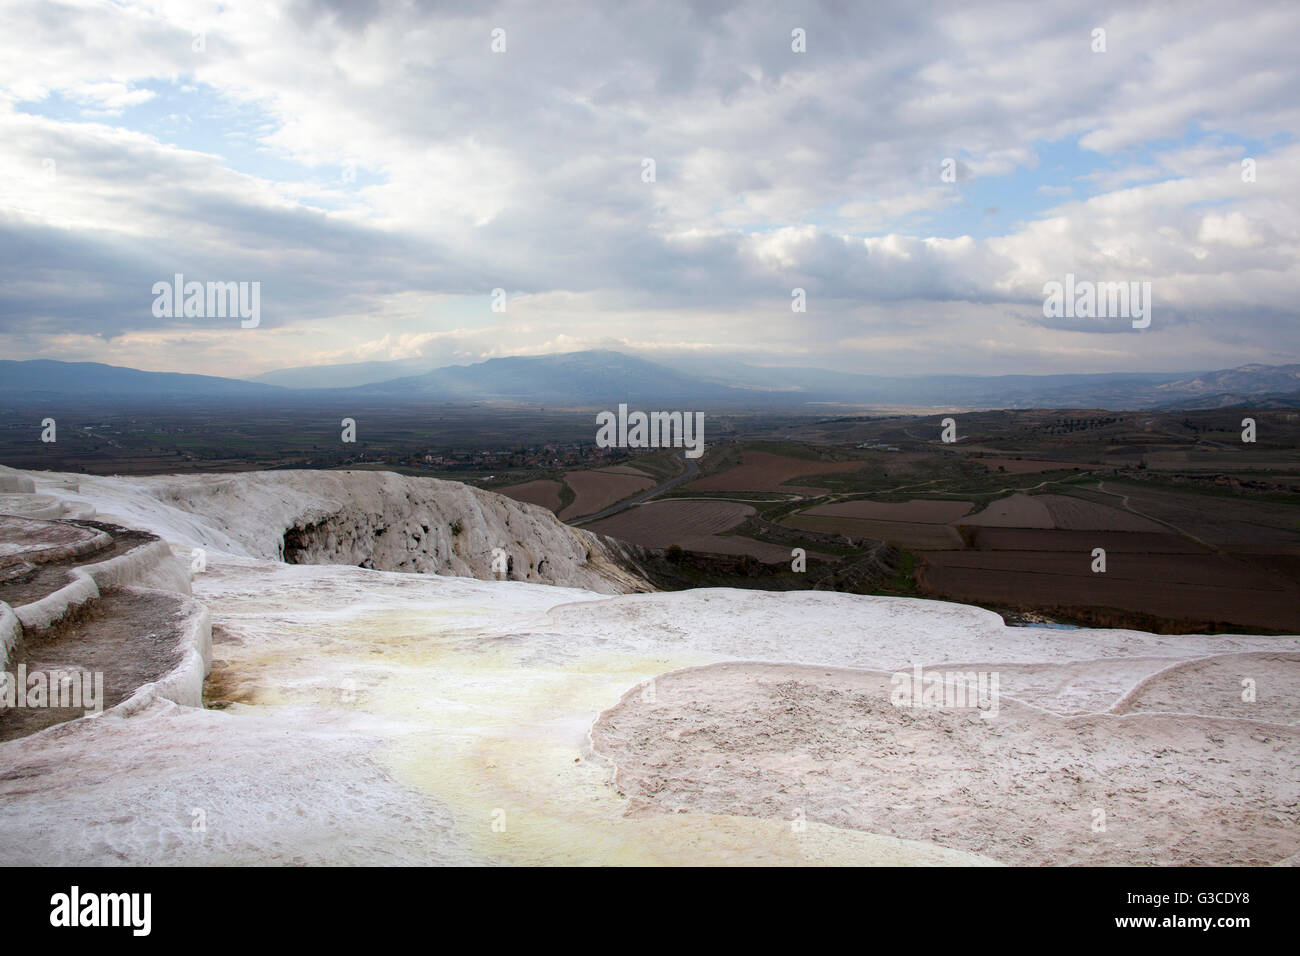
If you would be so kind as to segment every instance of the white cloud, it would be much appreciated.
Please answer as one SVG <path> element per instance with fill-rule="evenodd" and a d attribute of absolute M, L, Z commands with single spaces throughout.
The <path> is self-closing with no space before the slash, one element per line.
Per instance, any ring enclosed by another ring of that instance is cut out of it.
<path fill-rule="evenodd" d="M 1045 364 L 1120 360 L 1108 335 L 1046 327 L 1032 306 L 1046 280 L 1063 274 L 1152 280 L 1166 320 L 1163 358 L 1223 355 L 1221 325 L 1230 316 L 1240 356 L 1268 341 L 1280 360 L 1296 358 L 1297 251 L 1300 100 L 1292 9 L 1103 5 L 1084 12 L 1064 3 L 1018 8 L 1014 18 L 981 6 L 944 11 L 831 5 L 799 11 L 809 52 L 789 51 L 790 14 L 758 6 L 645 3 L 610 8 L 505 3 L 444 9 L 438 4 L 8 3 L 0 12 L 0 244 L 5 252 L 2 331 L 15 354 L 47 354 L 54 343 L 84 358 L 142 336 L 185 336 L 141 308 L 141 286 L 181 268 L 222 278 L 263 280 L 267 327 L 295 334 L 221 343 L 226 370 L 353 356 L 409 357 L 413 348 L 498 354 L 619 339 L 650 348 L 717 348 L 732 340 L 751 352 L 872 360 L 886 347 L 921 369 L 956 368 L 1029 349 Z M 967 206 L 1006 209 L 1015 198 L 976 193 L 1005 179 L 1056 205 L 1021 215 L 1003 236 L 961 236 Z M 474 323 L 450 306 L 499 287 L 527 295 L 528 332 Z M 194 106 L 185 149 L 140 117 L 163 83 Z M 1049 171 L 1040 168 L 1040 144 L 1065 141 L 1096 152 L 1094 169 Z M 1240 181 L 1241 140 L 1259 140 L 1257 182 Z M 224 108 L 237 106 L 264 126 L 209 129 Z M 810 292 L 810 316 L 795 332 L 788 291 L 797 284 Z M 55 97 L 84 108 L 79 118 L 28 116 Z M 939 181 L 939 163 L 952 156 L 962 164 L 957 184 Z M 255 159 L 234 164 L 226 151 L 248 136 Z M 508 28 L 508 53 L 489 51 L 489 30 Z M 203 335 L 172 356 L 202 362 Z M 1090 52 L 1090 30 L 1108 29 L 1107 53 Z M 884 314 L 911 330 L 903 341 L 878 324 Z M 641 158 L 656 159 L 657 182 L 641 182 Z M 355 185 L 337 179 L 347 163 L 363 175 Z"/>

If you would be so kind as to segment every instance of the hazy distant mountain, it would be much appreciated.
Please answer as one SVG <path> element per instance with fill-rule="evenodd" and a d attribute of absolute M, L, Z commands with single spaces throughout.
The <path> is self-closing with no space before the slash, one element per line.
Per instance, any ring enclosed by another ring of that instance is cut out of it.
<path fill-rule="evenodd" d="M 897 376 L 866 375 L 796 367 L 760 367 L 717 358 L 674 358 L 671 365 L 613 351 L 587 351 L 564 354 L 493 359 L 473 365 L 451 367 L 365 386 L 357 391 L 369 394 L 418 397 L 435 401 L 509 401 L 562 406 L 647 402 L 673 403 L 680 407 L 714 404 L 772 407 L 839 403 L 882 406 L 1060 407 L 1127 408 L 1178 407 L 1180 402 L 1204 400 L 1210 394 L 1231 393 L 1247 403 L 1255 396 L 1275 396 L 1300 388 L 1300 366 L 1253 365 L 1212 372 L 1119 373 L 979 376 L 973 375 Z"/>
<path fill-rule="evenodd" d="M 689 357 L 673 363 L 712 383 L 784 393 L 784 401 L 817 402 L 842 402 L 878 405 L 964 405 L 990 407 L 1107 407 L 1106 403 L 1151 402 L 1150 387 L 1200 373 L 1121 373 L 983 376 L 975 375 L 891 376 L 846 373 L 814 368 L 788 367 L 760 367 L 712 358 Z"/>
<path fill-rule="evenodd" d="M 764 368 L 712 357 L 690 356 L 672 361 L 676 367 L 714 383 L 784 392 L 788 400 L 858 402 L 872 404 L 950 404 L 988 407 L 1207 408 L 1255 403 L 1263 407 L 1290 407 L 1300 388 L 1300 365 L 1273 366 L 1257 364 L 1210 372 L 1120 373 L 980 376 L 956 375 L 916 376 L 874 376 L 795 367 Z"/>
<path fill-rule="evenodd" d="M 97 363 L 38 360 L 20 361 L 0 360 L 0 396 L 9 397 L 69 399 L 118 398 L 151 399 L 174 398 L 251 398 L 284 394 L 284 390 L 270 385 L 212 376 L 175 373 L 152 372 Z"/>
<path fill-rule="evenodd" d="M 1246 406 L 1253 408 L 1300 408 L 1300 390 L 1283 393 L 1270 393 L 1259 395 L 1247 395 L 1239 393 L 1218 393 L 1198 398 L 1182 398 L 1166 404 L 1154 406 L 1156 410 L 1187 411 Z"/>
<path fill-rule="evenodd" d="M 342 388 L 360 386 L 428 372 L 435 368 L 435 363 L 426 359 L 402 359 L 394 360 L 286 368 L 265 373 L 252 377 L 249 381 L 300 389 Z"/>
<path fill-rule="evenodd" d="M 1185 377 L 1159 386 L 1154 391 L 1182 398 L 1200 395 L 1213 395 L 1231 393 L 1246 396 L 1268 393 L 1286 393 L 1300 390 L 1300 365 L 1271 366 L 1259 364 L 1253 364 L 1231 369 L 1205 373 L 1189 378 Z"/>
<path fill-rule="evenodd" d="M 497 358 L 466 366 L 452 366 L 349 387 L 345 382 L 404 365 L 406 361 L 285 370 L 262 377 L 305 384 L 299 388 L 207 376 L 149 372 L 101 364 L 49 361 L 0 361 L 0 397 L 165 401 L 192 399 L 276 399 L 292 402 L 372 398 L 390 402 L 493 402 L 566 407 L 615 407 L 620 401 L 647 409 L 705 410 L 715 408 L 817 409 L 819 405 L 1004 408 L 1193 409 L 1256 403 L 1263 407 L 1292 407 L 1300 388 L 1300 365 L 1278 366 L 1254 365 L 1210 372 L 975 376 L 971 375 L 877 376 L 788 367 L 766 368 L 718 359 L 674 360 L 673 366 L 613 351 L 587 351 L 562 354 Z M 314 383 L 329 381 L 336 387 L 323 389 Z"/>
<path fill-rule="evenodd" d="M 560 354 L 495 358 L 474 365 L 445 367 L 420 375 L 400 378 L 354 389 L 358 393 L 389 396 L 402 395 L 437 402 L 499 401 L 562 406 L 612 405 L 621 402 L 648 402 L 673 403 L 682 407 L 710 402 L 741 403 L 771 400 L 767 395 L 739 387 L 714 383 L 669 367 L 618 352 L 597 350 Z"/>

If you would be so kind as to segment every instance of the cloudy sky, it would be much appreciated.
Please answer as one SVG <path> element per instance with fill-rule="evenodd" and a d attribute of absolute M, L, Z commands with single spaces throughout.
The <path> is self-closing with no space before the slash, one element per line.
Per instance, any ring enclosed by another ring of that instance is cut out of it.
<path fill-rule="evenodd" d="M 865 372 L 1028 372 L 1204 369 L 1300 361 L 1300 7 L 1294 3 L 1024 4 L 630 2 L 613 4 L 426 2 L 0 2 L 0 354 L 243 376 L 289 366 L 419 357 L 460 365 L 492 356 L 614 347 L 669 361 L 683 353 Z M 1151 327 L 1116 320 L 1043 317 L 1043 284 L 1069 274 L 1090 281 L 1150 281 Z M 178 273 L 190 280 L 260 282 L 261 325 L 242 330 L 237 319 L 154 317 L 152 285 Z M 791 310 L 793 288 L 806 290 L 806 312 Z M 506 311 L 492 311 L 496 288 L 508 292 Z"/>

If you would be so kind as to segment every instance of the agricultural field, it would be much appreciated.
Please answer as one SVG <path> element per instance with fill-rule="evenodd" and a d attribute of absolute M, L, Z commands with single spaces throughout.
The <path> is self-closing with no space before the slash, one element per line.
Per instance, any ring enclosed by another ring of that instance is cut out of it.
<path fill-rule="evenodd" d="M 962 539 L 956 529 L 950 524 L 891 521 L 800 514 L 782 520 L 782 525 L 809 531 L 879 539 L 909 551 L 941 550 L 961 546 Z"/>
<path fill-rule="evenodd" d="M 879 539 L 897 547 L 912 551 L 939 550 L 962 547 L 962 538 L 951 524 L 969 512 L 972 506 L 970 501 L 912 499 L 904 502 L 886 502 L 856 499 L 802 509 L 780 522 L 789 527 L 810 531 Z"/>
<path fill-rule="evenodd" d="M 638 456 L 633 463 L 606 465 L 584 470 L 573 469 L 558 475 L 503 485 L 498 482 L 481 482 L 488 489 L 513 499 L 542 506 L 566 518 L 582 518 L 681 473 L 683 467 L 676 451 L 667 450 Z M 579 494 L 579 488 L 587 492 L 586 496 Z"/>
<path fill-rule="evenodd" d="M 900 501 L 854 499 L 798 503 L 779 519 L 785 526 L 819 532 L 878 538 L 914 554 L 916 593 L 1014 611 L 1049 613 L 1061 620 L 1090 621 L 1108 626 L 1138 626 L 1186 629 L 1288 631 L 1300 626 L 1300 497 L 1284 494 L 1245 497 L 1230 484 L 1179 486 L 1163 476 L 1121 481 L 1077 475 L 1037 481 L 1027 472 L 1021 487 L 989 491 L 984 481 L 964 484 L 971 497 L 958 500 L 963 482 L 933 482 L 912 491 L 942 493 L 944 498 L 909 497 Z M 1094 548 L 1106 552 L 1105 571 L 1093 571 Z"/>
<path fill-rule="evenodd" d="M 1051 515 L 1046 505 L 1040 498 L 1022 494 L 1013 494 L 989 504 L 986 508 L 974 515 L 961 519 L 962 524 L 970 526 L 1024 528 L 1054 528 Z"/>
<path fill-rule="evenodd" d="M 683 493 L 706 492 L 788 492 L 794 494 L 816 495 L 825 494 L 828 489 L 814 486 L 788 484 L 796 479 L 809 476 L 858 471 L 869 466 L 867 461 L 832 462 L 803 458 L 798 458 L 745 448 L 741 464 L 697 480 L 683 487 Z"/>
<path fill-rule="evenodd" d="M 563 520 L 570 520 L 592 514 L 649 488 L 657 484 L 654 479 L 635 469 L 623 466 L 593 470 L 565 472 L 564 481 L 576 495 L 575 500 L 557 515 Z"/>
<path fill-rule="evenodd" d="M 1092 573 L 1090 551 L 927 552 L 917 579 L 927 593 L 954 600 L 1010 607 L 1052 609 L 1058 613 L 1109 610 L 1159 618 L 1194 629 L 1214 626 L 1294 632 L 1297 622 L 1297 587 L 1260 574 L 1246 562 L 1217 555 L 1166 554 L 1109 552 L 1106 573 Z M 1123 617 L 1117 617 L 1114 626 L 1123 626 Z"/>
<path fill-rule="evenodd" d="M 1205 490 L 1179 489 L 1155 484 L 1111 481 L 1099 482 L 1096 487 L 1105 497 L 1093 500 L 1112 501 L 1179 529 L 1216 548 L 1235 553 L 1281 553 L 1300 554 L 1300 497 L 1276 500 L 1244 499 L 1223 488 L 1218 494 Z"/>
<path fill-rule="evenodd" d="M 917 579 L 924 591 L 938 596 L 1018 607 L 1051 607 L 1095 618 L 1100 608 L 1158 618 L 1174 628 L 1207 627 L 1226 629 L 1294 630 L 1300 621 L 1300 506 L 1185 490 L 1103 481 L 1091 487 L 1068 488 L 1069 494 L 1016 495 L 985 508 L 990 520 L 962 519 L 966 549 L 923 553 Z M 1092 570 L 1092 554 L 1099 547 L 1107 556 L 1104 573 Z"/>
<path fill-rule="evenodd" d="M 1000 471 L 1012 475 L 1028 474 L 1088 467 L 1088 465 L 1077 462 L 1059 461 L 1046 461 L 1030 459 L 1007 457 L 986 457 L 972 458 L 976 463 L 984 465 L 991 471 Z"/>
<path fill-rule="evenodd" d="M 864 500 L 856 500 L 818 506 L 804 510 L 803 515 L 839 517 L 868 520 L 928 523 L 946 523 L 961 518 L 971 510 L 973 503 L 966 501 L 928 500 L 912 499 L 905 502 L 884 502 Z"/>
<path fill-rule="evenodd" d="M 344 406 L 242 404 L 213 408 L 180 401 L 164 409 L 106 411 L 93 404 L 54 408 L 16 403 L 0 429 L 0 459 L 21 467 L 95 473 L 143 474 L 309 468 L 389 471 L 465 482 L 550 509 L 572 523 L 609 509 L 614 513 L 583 527 L 649 547 L 697 549 L 716 555 L 745 555 L 788 568 L 791 547 L 842 559 L 863 540 L 885 541 L 902 553 L 886 593 L 975 602 L 1015 619 L 1181 630 L 1206 622 L 1221 629 L 1300 629 L 1300 411 L 1279 409 L 1163 411 L 898 409 L 801 413 L 735 412 L 711 417 L 705 457 L 687 462 L 677 449 L 608 449 L 595 446 L 590 415 L 583 411 L 349 402 Z M 59 443 L 41 444 L 33 427 L 48 413 L 59 419 Z M 710 585 L 768 586 L 721 571 L 708 579 Z M 344 415 L 357 419 L 357 442 L 340 442 L 339 422 Z M 1243 443 L 1240 423 L 1247 414 L 1258 421 L 1258 442 Z M 956 418 L 956 442 L 942 443 L 942 418 Z M 1092 549 L 1106 550 L 1107 572 L 1091 572 Z M 630 505 L 649 490 L 648 502 Z"/>
<path fill-rule="evenodd" d="M 603 467 L 597 470 L 603 474 L 622 475 L 627 475 L 643 479 L 648 477 L 647 473 L 639 466 L 629 465 L 614 465 L 612 466 Z"/>
<path fill-rule="evenodd" d="M 789 562 L 789 547 L 774 530 L 884 541 L 906 554 L 907 573 L 897 592 L 974 603 L 1016 615 L 1034 613 L 1065 622 L 1186 630 L 1294 630 L 1300 626 L 1300 498 L 1285 481 L 1300 464 L 1290 448 L 1248 449 L 1226 447 L 1190 417 L 1185 425 L 1149 416 L 1069 415 L 1042 412 L 967 416 L 965 444 L 943 445 L 923 419 L 879 420 L 835 428 L 864 428 L 862 445 L 745 440 L 712 446 L 700 463 L 701 477 L 667 491 L 665 496 L 587 526 L 594 531 L 650 547 L 751 555 L 762 561 Z M 634 465 L 599 468 L 597 481 L 636 477 Z M 1232 463 L 1242 477 L 1202 469 L 1216 462 Z M 1105 550 L 1107 570 L 1093 572 L 1093 551 Z M 608 501 L 634 493 L 622 488 L 588 502 Z M 573 504 L 565 512 L 566 518 L 597 506 Z M 1246 462 L 1266 466 L 1258 474 Z"/>
<path fill-rule="evenodd" d="M 563 505 L 561 493 L 564 486 L 560 480 L 540 479 L 495 489 L 497 493 L 518 501 L 539 505 L 557 513 Z"/>
<path fill-rule="evenodd" d="M 1210 549 L 1195 541 L 1173 533 L 1090 531 L 998 527 L 962 528 L 968 548 L 978 551 L 1048 552 L 1053 551 L 1088 554 L 1098 546 L 1108 553 L 1196 554 L 1208 553 Z"/>
<path fill-rule="evenodd" d="M 588 530 L 651 548 L 666 548 L 676 543 L 685 548 L 684 539 L 690 537 L 709 537 L 719 535 L 733 528 L 755 513 L 753 506 L 741 503 L 718 500 L 699 500 L 671 499 L 644 503 L 583 527 Z"/>
<path fill-rule="evenodd" d="M 725 534 L 756 513 L 756 509 L 743 503 L 714 500 L 669 499 L 641 504 L 583 527 L 588 530 L 650 548 L 666 549 L 675 545 L 686 550 L 712 554 L 749 555 L 767 563 L 789 563 L 790 548 L 738 535 Z"/>
<path fill-rule="evenodd" d="M 1034 498 L 1047 507 L 1053 528 L 1061 530 L 1088 531 L 1154 532 L 1167 532 L 1168 528 L 1151 519 L 1114 507 L 1064 495 L 1044 494 Z"/>
<path fill-rule="evenodd" d="M 1287 581 L 1294 585 L 1300 586 L 1300 554 L 1244 553 L 1237 556 L 1243 561 L 1255 567 L 1263 574 Z"/>

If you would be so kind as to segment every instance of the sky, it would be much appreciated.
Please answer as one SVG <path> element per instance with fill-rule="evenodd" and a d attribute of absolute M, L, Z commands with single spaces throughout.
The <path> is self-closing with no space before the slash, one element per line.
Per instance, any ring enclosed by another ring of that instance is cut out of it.
<path fill-rule="evenodd" d="M 420 358 L 433 367 L 499 357 L 613 347 L 668 363 L 684 355 L 870 373 L 1026 373 L 1196 370 L 1300 362 L 1300 3 L 695 3 L 333 2 L 0 2 L 0 357 L 62 359 L 245 378 L 282 367 Z M 1044 285 L 1070 274 L 1084 282 L 1150 282 L 1151 324 L 1140 329 L 1123 316 L 1044 316 Z M 261 316 L 253 328 L 232 317 L 156 315 L 154 284 L 185 281 L 259 283 Z"/>

